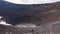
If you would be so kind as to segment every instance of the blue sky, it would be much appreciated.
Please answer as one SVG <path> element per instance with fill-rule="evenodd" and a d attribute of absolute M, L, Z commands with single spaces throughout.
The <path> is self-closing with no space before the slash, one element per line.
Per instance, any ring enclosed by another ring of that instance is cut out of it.
<path fill-rule="evenodd" d="M 40 4 L 47 3 L 51 3 L 55 2 L 60 1 L 60 0 L 4 0 L 6 1 L 17 4 Z"/>

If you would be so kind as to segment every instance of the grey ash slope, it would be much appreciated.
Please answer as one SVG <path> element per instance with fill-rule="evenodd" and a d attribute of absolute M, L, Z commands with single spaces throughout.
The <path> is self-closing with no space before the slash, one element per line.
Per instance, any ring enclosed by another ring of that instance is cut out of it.
<path fill-rule="evenodd" d="M 34 23 L 34 24 L 44 24 L 47 23 L 51 21 L 49 19 L 50 19 L 50 16 L 52 16 L 53 13 L 51 15 L 50 14 L 45 14 L 46 12 L 49 12 L 50 10 L 53 10 L 60 6 L 59 4 L 60 4 L 60 2 L 52 3 L 51 4 L 37 4 L 35 5 L 34 3 L 33 5 L 13 4 L 13 3 L 9 3 L 9 2 L 3 1 L 4 0 L 0 1 L 0 16 L 3 16 L 5 18 L 7 23 L 12 24 L 12 25 L 21 24 L 21 23 Z M 53 20 L 51 19 L 52 21 L 51 22 L 55 20 Z M 55 6 L 58 5 L 58 6 Z M 58 9 L 59 10 L 59 8 Z M 49 17 L 47 18 L 47 17 Z M 55 8 L 54 8 L 55 7 Z M 58 12 L 59 13 L 59 12 Z M 54 14 L 55 15 L 55 14 Z M 50 15 L 50 16 L 49 16 Z M 43 19 L 42 18 L 43 18 Z M 47 19 L 48 19 L 48 20 Z M 48 20 L 49 20 L 49 21 Z M 48 22 L 47 21 L 48 21 Z"/>

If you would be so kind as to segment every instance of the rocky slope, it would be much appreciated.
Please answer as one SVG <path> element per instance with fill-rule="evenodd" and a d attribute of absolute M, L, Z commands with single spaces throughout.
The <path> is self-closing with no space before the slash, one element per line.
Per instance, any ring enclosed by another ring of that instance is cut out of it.
<path fill-rule="evenodd" d="M 2 16 L 6 19 L 7 23 L 9 23 L 15 25 L 21 23 L 19 24 L 24 23 L 32 23 L 38 25 L 40 25 L 48 23 L 54 23 L 56 21 L 60 21 L 60 2 L 53 3 L 47 4 L 38 4 L 34 5 L 36 4 L 31 5 L 27 5 L 19 4 L 15 4 L 11 3 L 1 0 L 0 3 L 0 16 Z"/>
<path fill-rule="evenodd" d="M 58 24 L 47 24 L 35 27 L 19 27 L 11 26 L 1 25 L 0 23 L 0 34 L 60 34 L 60 23 L 56 23 Z"/>

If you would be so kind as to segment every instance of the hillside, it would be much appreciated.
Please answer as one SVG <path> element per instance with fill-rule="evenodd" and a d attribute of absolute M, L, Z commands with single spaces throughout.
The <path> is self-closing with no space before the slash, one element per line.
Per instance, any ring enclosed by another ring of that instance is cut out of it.
<path fill-rule="evenodd" d="M 11 3 L 1 0 L 0 3 L 0 16 L 3 16 L 6 20 L 6 22 L 14 25 L 24 23 L 32 23 L 38 25 L 40 25 L 48 23 L 54 23 L 56 21 L 60 21 L 60 2 L 58 2 L 47 4 L 38 4 L 34 5 L 36 4 L 31 5 L 27 5 L 19 4 L 15 4 Z"/>

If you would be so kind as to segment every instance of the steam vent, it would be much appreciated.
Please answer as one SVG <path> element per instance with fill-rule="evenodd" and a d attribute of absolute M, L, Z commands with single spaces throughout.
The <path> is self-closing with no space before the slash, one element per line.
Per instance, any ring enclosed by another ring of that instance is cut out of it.
<path fill-rule="evenodd" d="M 24 5 L 26 4 L 16 4 L 12 3 L 2 0 L 0 0 L 0 34 L 60 34 L 60 2 L 49 3 L 43 4 L 30 4 Z"/>

